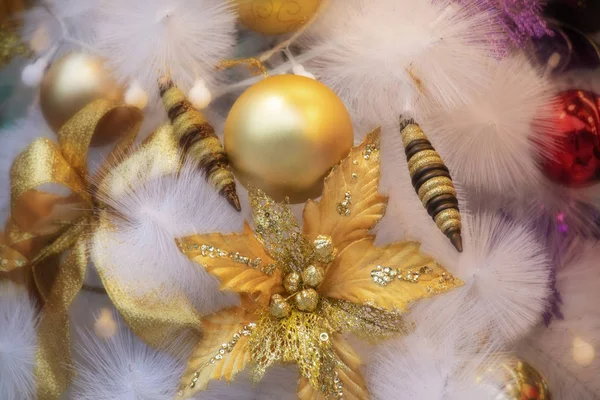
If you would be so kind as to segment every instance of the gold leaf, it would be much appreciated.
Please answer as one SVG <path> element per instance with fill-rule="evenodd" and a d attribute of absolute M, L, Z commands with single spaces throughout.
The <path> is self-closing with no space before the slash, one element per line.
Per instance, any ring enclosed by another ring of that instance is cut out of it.
<path fill-rule="evenodd" d="M 185 398 L 189 398 L 200 391 L 205 390 L 211 380 L 217 380 L 224 379 L 229 382 L 234 378 L 237 373 L 245 369 L 251 358 L 251 354 L 247 345 L 255 310 L 253 301 L 243 297 L 243 303 L 241 307 L 234 307 L 223 310 L 203 320 L 203 337 L 195 348 L 189 360 L 187 368 L 182 378 L 179 394 Z"/>
<path fill-rule="evenodd" d="M 400 334 L 407 334 L 412 326 L 404 321 L 401 313 L 393 312 L 384 309 L 369 305 L 357 304 L 343 300 L 330 298 L 323 298 L 321 305 L 321 313 L 329 322 L 335 331 L 342 333 L 350 332 L 359 338 L 373 343 L 393 337 Z"/>
<path fill-rule="evenodd" d="M 347 247 L 327 269 L 324 281 L 319 292 L 324 296 L 336 298 L 359 304 L 371 304 L 389 310 L 407 311 L 408 303 L 442 293 L 463 284 L 460 280 L 454 278 L 432 258 L 423 254 L 419 250 L 419 244 L 415 242 L 404 242 L 391 244 L 383 247 L 375 247 L 371 238 L 367 238 L 354 243 Z M 417 272 L 424 268 L 431 272 L 421 274 L 416 282 L 397 280 L 391 282 L 386 286 L 382 286 L 374 282 L 371 274 L 378 266 L 396 268 L 406 271 L 410 270 Z"/>
<path fill-rule="evenodd" d="M 270 266 L 275 263 L 267 254 L 253 235 L 247 224 L 243 234 L 225 234 L 215 233 L 203 235 L 194 235 L 178 239 L 179 246 L 182 252 L 195 262 L 205 267 L 207 271 L 220 279 L 222 290 L 228 290 L 238 293 L 246 293 L 254 300 L 266 307 L 269 303 L 272 294 L 283 292 L 281 272 L 276 269 L 270 272 Z"/>
<path fill-rule="evenodd" d="M 343 398 L 351 400 L 366 400 L 370 398 L 368 391 L 360 370 L 362 364 L 361 360 L 351 347 L 341 335 L 337 334 L 333 336 L 333 345 L 335 353 L 346 366 L 335 368 L 342 385 Z M 299 382 L 299 386 L 297 392 L 299 399 L 306 400 L 325 400 L 326 398 L 324 394 L 314 388 L 306 378 L 302 377 Z"/>
<path fill-rule="evenodd" d="M 337 250 L 341 251 L 351 243 L 369 236 L 369 231 L 378 223 L 385 213 L 387 197 L 379 194 L 378 190 L 380 174 L 379 143 L 380 127 L 369 134 L 361 145 L 353 148 L 348 156 L 338 165 L 334 167 L 325 181 L 322 199 L 318 202 L 312 201 L 307 202 L 304 211 L 304 233 L 310 236 L 315 236 L 321 234 L 331 236 Z"/>

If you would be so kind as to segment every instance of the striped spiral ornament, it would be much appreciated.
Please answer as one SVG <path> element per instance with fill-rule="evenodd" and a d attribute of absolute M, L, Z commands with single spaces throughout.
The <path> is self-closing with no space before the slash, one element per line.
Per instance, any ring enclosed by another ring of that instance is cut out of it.
<path fill-rule="evenodd" d="M 170 78 L 162 78 L 159 82 L 160 94 L 172 125 L 175 136 L 184 155 L 196 161 L 199 169 L 204 173 L 208 182 L 223 196 L 227 199 L 228 203 L 238 211 L 242 210 L 236 191 L 236 186 L 227 156 L 221 143 L 215 133 L 214 129 L 203 114 L 194 108 L 181 90 L 176 87 Z"/>
<path fill-rule="evenodd" d="M 420 199 L 437 226 L 449 239 L 458 252 L 462 252 L 461 219 L 456 193 L 449 170 L 418 124 L 411 120 L 401 120 L 400 125 L 401 136 L 408 164 L 409 173 L 411 177 L 412 184 Z"/>

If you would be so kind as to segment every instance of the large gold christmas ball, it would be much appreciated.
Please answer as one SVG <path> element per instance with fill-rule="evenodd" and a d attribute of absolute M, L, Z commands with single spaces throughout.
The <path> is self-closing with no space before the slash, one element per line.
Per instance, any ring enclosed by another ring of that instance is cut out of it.
<path fill-rule="evenodd" d="M 292 203 L 299 203 L 318 196 L 322 193 L 323 179 L 332 167 L 348 154 L 353 144 L 353 131 L 350 117 L 343 103 L 328 87 L 313 79 L 295 75 L 281 75 L 267 78 L 246 90 L 233 105 L 225 124 L 224 145 L 236 176 L 244 186 L 261 189 L 276 200 L 281 201 L 287 196 Z"/>
<path fill-rule="evenodd" d="M 481 375 L 478 383 L 489 392 L 491 398 L 501 400 L 551 400 L 551 393 L 547 383 L 543 376 L 530 364 L 514 356 L 510 356 L 506 355 L 498 359 L 496 364 L 490 366 Z"/>
<path fill-rule="evenodd" d="M 321 0 L 234 0 L 238 8 L 238 14 L 240 22 L 249 29 L 267 35 L 275 35 L 287 33 L 295 31 L 311 19 L 312 16 L 318 11 Z"/>
<path fill-rule="evenodd" d="M 54 62 L 47 71 L 41 83 L 40 90 L 40 105 L 44 118 L 52 129 L 57 133 L 62 125 L 88 104 L 99 99 L 120 100 L 123 92 L 110 72 L 105 66 L 103 60 L 90 54 L 78 53 L 71 53 Z"/>

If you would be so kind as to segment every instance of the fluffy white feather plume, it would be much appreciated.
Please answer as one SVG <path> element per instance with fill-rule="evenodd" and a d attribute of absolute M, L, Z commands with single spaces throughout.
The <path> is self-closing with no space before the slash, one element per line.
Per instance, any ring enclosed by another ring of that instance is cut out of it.
<path fill-rule="evenodd" d="M 379 124 L 397 120 L 398 115 L 414 107 L 417 114 L 430 106 L 452 107 L 466 102 L 480 83 L 487 80 L 487 62 L 491 54 L 484 39 L 498 33 L 486 14 L 471 12 L 447 1 L 345 0 L 332 0 L 317 21 L 307 32 L 307 54 L 299 58 L 308 70 L 337 93 L 349 108 L 353 117 Z"/>
<path fill-rule="evenodd" d="M 229 58 L 235 42 L 235 12 L 229 2 L 218 0 L 173 0 L 166 2 L 162 0 L 103 0 L 101 6 L 101 16 L 97 23 L 98 34 L 94 45 L 113 68 L 117 76 L 125 83 L 135 79 L 150 96 L 149 106 L 156 102 L 158 97 L 157 80 L 167 73 L 185 91 L 189 90 L 195 81 L 200 78 L 210 85 L 214 82 L 216 64 L 222 59 Z"/>
<path fill-rule="evenodd" d="M 448 331 L 457 330 L 473 340 L 483 335 L 493 342 L 505 343 L 521 337 L 540 321 L 547 306 L 550 293 L 551 267 L 544 246 L 538 242 L 533 232 L 523 225 L 507 220 L 501 215 L 478 214 L 472 215 L 463 212 L 463 230 L 464 252 L 460 254 L 453 250 L 444 236 L 440 240 L 434 237 L 423 240 L 422 250 L 432 255 L 464 282 L 464 286 L 436 298 L 417 304 L 410 316 L 430 337 L 444 337 Z"/>
<path fill-rule="evenodd" d="M 37 54 L 41 54 L 55 46 L 59 52 L 75 49 L 81 49 L 82 44 L 91 47 L 96 35 L 99 6 L 103 0 L 46 0 L 44 5 L 32 8 L 24 14 L 23 36 Z"/>
<path fill-rule="evenodd" d="M 454 332 L 448 334 L 440 341 L 431 341 L 418 330 L 404 338 L 395 339 L 378 346 L 371 356 L 367 368 L 367 383 L 374 400 L 396 399 L 401 400 L 417 399 L 446 400 L 477 400 L 490 398 L 490 392 L 483 386 L 477 385 L 476 378 L 480 371 L 495 359 L 491 346 L 485 351 L 477 352 L 471 341 L 471 348 L 460 347 L 461 338 Z"/>
<path fill-rule="evenodd" d="M 194 397 L 194 400 L 229 400 L 233 399 L 240 400 L 294 400 L 298 398 L 294 389 L 297 385 L 299 374 L 296 367 L 276 366 L 267 371 L 263 379 L 259 383 L 254 383 L 250 378 L 248 372 L 243 372 L 236 376 L 235 380 L 230 383 L 223 381 L 214 381 L 210 383 L 207 390 Z"/>
<path fill-rule="evenodd" d="M 34 368 L 37 348 L 37 316 L 35 307 L 25 289 L 10 282 L 6 281 L 0 283 L 0 399 L 33 399 L 35 388 Z"/>
<path fill-rule="evenodd" d="M 175 398 L 180 379 L 185 369 L 187 356 L 191 349 L 189 341 L 184 338 L 171 338 L 170 342 L 159 349 L 154 349 L 141 341 L 120 323 L 114 314 L 119 329 L 109 338 L 99 337 L 90 331 L 79 332 L 75 347 L 76 356 L 75 361 L 76 378 L 73 384 L 73 398 L 84 400 L 168 400 Z"/>
<path fill-rule="evenodd" d="M 600 397 L 600 322 L 600 290 L 600 270 L 598 263 L 600 256 L 600 245 L 596 242 L 588 242 L 582 247 L 576 246 L 566 256 L 566 262 L 558 269 L 556 286 L 562 299 L 560 309 L 564 319 L 553 319 L 548 327 L 540 326 L 521 342 L 519 349 L 522 356 L 533 364 L 547 379 L 554 398 L 565 400 L 594 400 Z"/>
<path fill-rule="evenodd" d="M 525 56 L 518 54 L 488 65 L 492 79 L 470 103 L 445 111 L 437 110 L 419 122 L 442 155 L 454 178 L 466 186 L 479 192 L 495 194 L 512 193 L 527 187 L 536 189 L 542 180 L 541 173 L 536 163 L 540 160 L 540 151 L 532 140 L 551 137 L 555 129 L 552 123 L 553 99 L 549 84 L 528 61 Z"/>
<path fill-rule="evenodd" d="M 150 180 L 133 187 L 126 185 L 114 185 L 111 193 L 102 194 L 104 199 L 115 211 L 110 218 L 116 229 L 101 240 L 98 235 L 93 238 L 92 255 L 95 259 L 102 259 L 112 277 L 133 290 L 134 294 L 141 296 L 149 291 L 161 290 L 165 302 L 170 296 L 183 292 L 192 300 L 200 313 L 210 313 L 237 300 L 232 294 L 218 291 L 218 281 L 197 264 L 191 261 L 181 253 L 176 244 L 175 239 L 189 234 L 218 232 L 225 233 L 241 230 L 243 219 L 206 181 L 203 175 L 191 164 L 186 164 L 178 175 L 167 175 Z M 160 156 L 150 168 L 157 168 L 161 163 Z"/>
<path fill-rule="evenodd" d="M 52 138 L 54 135 L 50 130 L 38 109 L 33 109 L 27 117 L 16 121 L 0 131 L 0 226 L 3 226 L 5 220 L 10 212 L 10 170 L 13 162 L 17 155 L 21 152 L 34 140 L 39 137 L 48 137 Z"/>

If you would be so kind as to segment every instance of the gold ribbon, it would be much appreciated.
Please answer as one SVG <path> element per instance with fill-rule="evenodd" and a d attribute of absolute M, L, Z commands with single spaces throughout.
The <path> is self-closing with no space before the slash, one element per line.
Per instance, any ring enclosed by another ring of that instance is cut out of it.
<path fill-rule="evenodd" d="M 99 100 L 90 104 L 70 119 L 58 132 L 58 144 L 44 138 L 36 139 L 15 161 L 11 169 L 11 216 L 0 242 L 0 275 L 10 277 L 18 272 L 27 271 L 32 277 L 24 279 L 35 291 L 43 305 L 39 329 L 39 345 L 36 368 L 38 400 L 58 399 L 68 386 L 72 376 L 70 332 L 68 310 L 70 305 L 82 286 L 89 258 L 88 240 L 100 226 L 108 226 L 104 206 L 96 196 L 99 190 L 109 193 L 119 193 L 119 185 L 126 187 L 137 183 L 149 164 L 157 157 L 161 157 L 161 166 L 152 173 L 176 173 L 179 163 L 176 144 L 169 126 L 161 128 L 135 152 L 127 153 L 142 122 L 142 114 L 137 108 L 119 105 L 105 100 Z M 165 305 L 150 295 L 142 301 L 133 298 L 115 280 L 108 277 L 101 260 L 94 260 L 108 294 L 136 335 L 152 344 L 158 344 L 159 339 L 189 326 L 199 327 L 199 318 L 190 304 L 183 300 Z M 128 117 L 121 119 L 119 139 L 94 177 L 90 177 L 87 167 L 87 157 L 92 137 L 101 132 L 102 121 L 110 119 L 114 112 Z M 178 329 L 171 326 L 169 322 L 177 323 Z"/>

